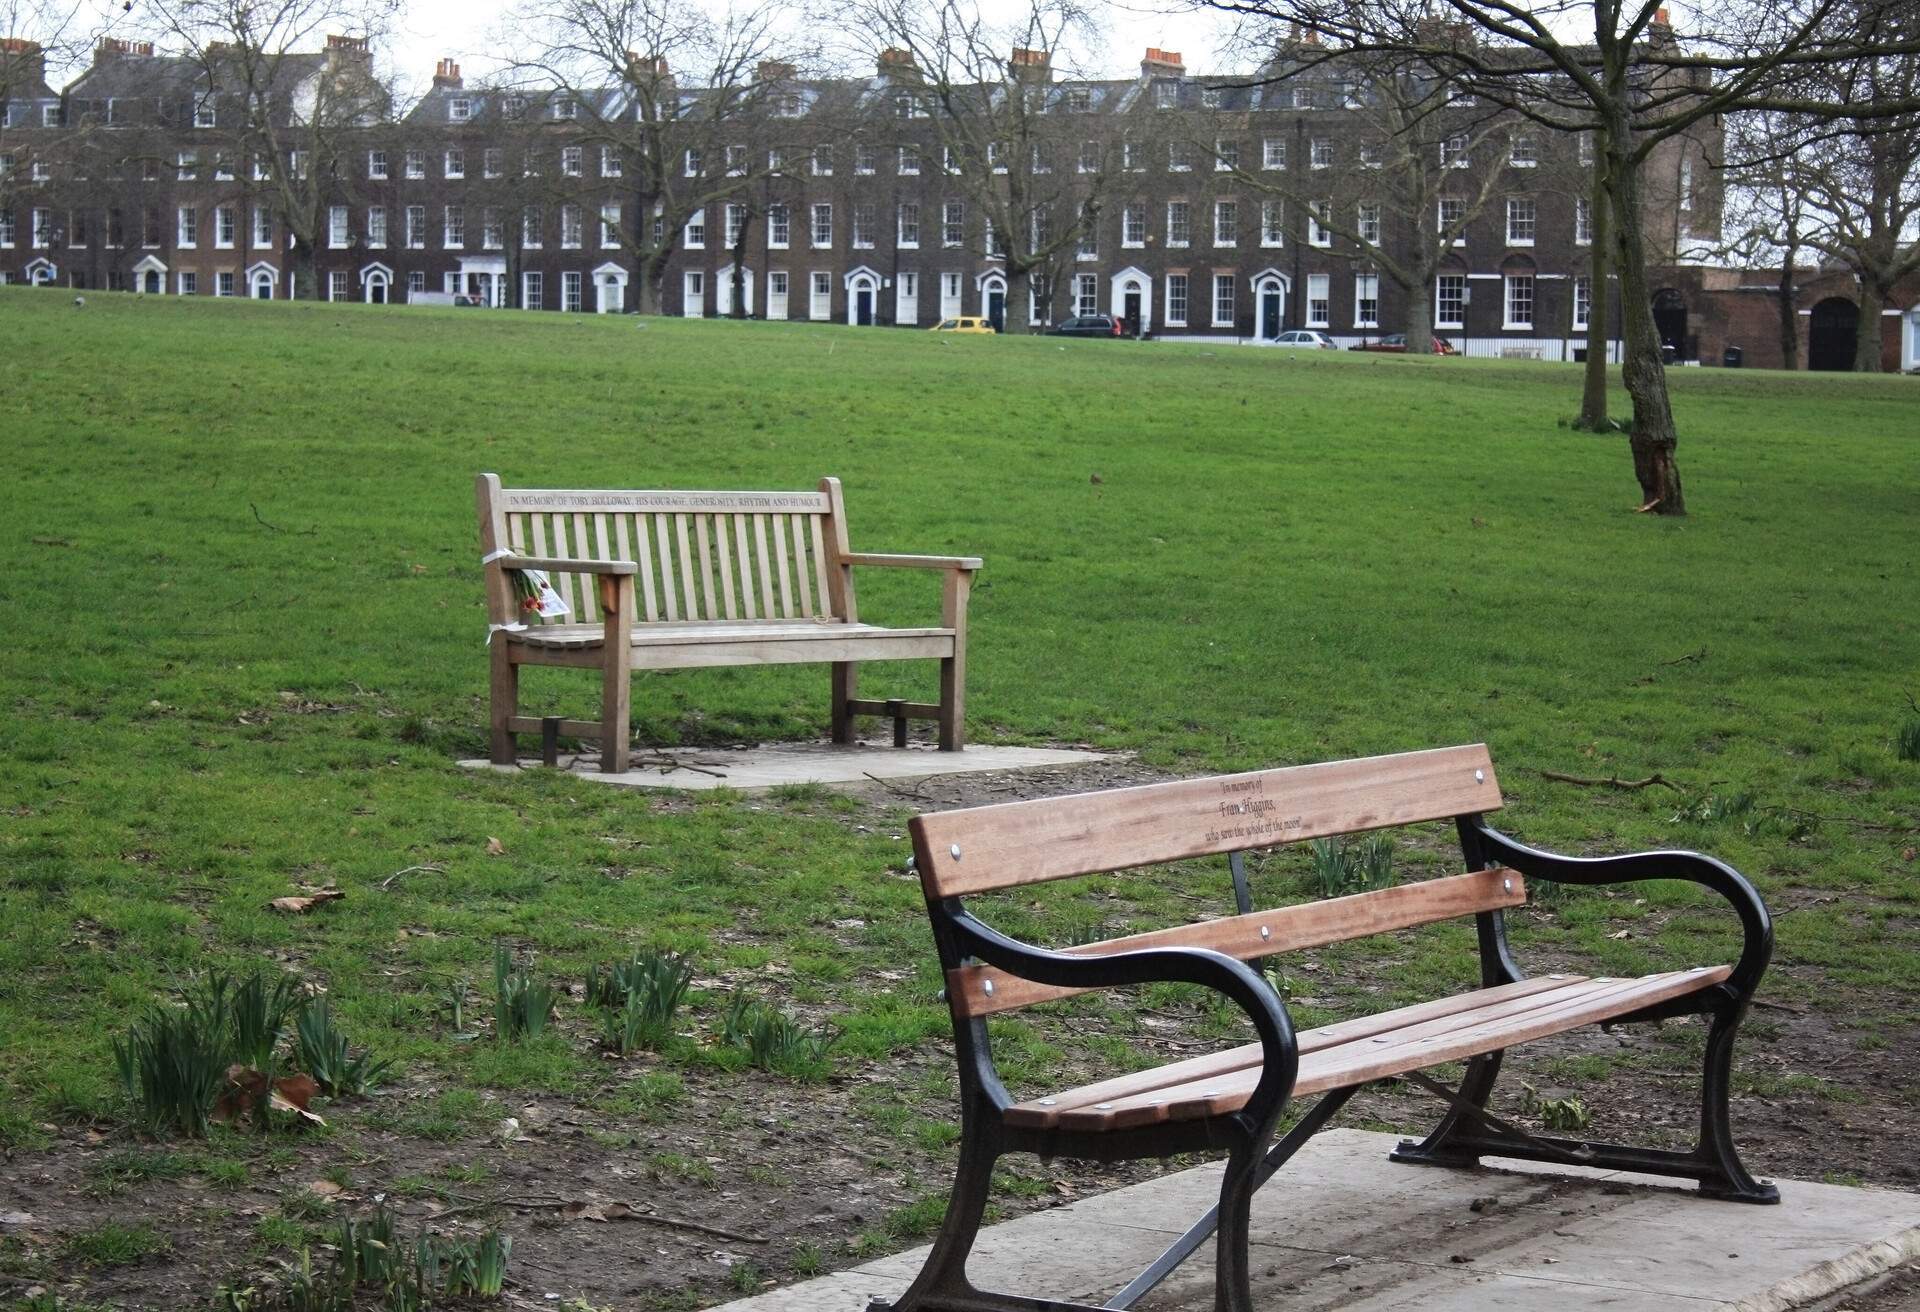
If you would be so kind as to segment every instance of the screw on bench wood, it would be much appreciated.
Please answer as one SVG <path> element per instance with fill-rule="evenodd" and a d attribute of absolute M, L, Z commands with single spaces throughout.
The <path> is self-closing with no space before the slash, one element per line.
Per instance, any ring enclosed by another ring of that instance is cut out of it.
<path fill-rule="evenodd" d="M 1109 1102 L 1095 1104 L 1096 1110 L 1108 1110 L 1112 1108 L 1113 1104 Z"/>
<path fill-rule="evenodd" d="M 1271 930 L 1269 926 L 1264 925 L 1260 927 L 1259 934 L 1262 940 L 1269 940 L 1271 937 Z"/>
<path fill-rule="evenodd" d="M 950 854 L 953 859 L 957 860 L 961 859 L 961 847 L 957 844 L 950 845 Z"/>
<path fill-rule="evenodd" d="M 1485 780 L 1484 770 L 1476 769 L 1474 773 L 1474 778 L 1477 783 L 1483 783 Z"/>
<path fill-rule="evenodd" d="M 1503 891 L 1511 892 L 1513 887 L 1512 880 L 1509 878 L 1503 880 Z"/>
<path fill-rule="evenodd" d="M 983 990 L 986 996 L 992 996 L 994 993 L 994 985 L 993 980 L 989 979 L 983 982 Z"/>
<path fill-rule="evenodd" d="M 1052 1106 L 1056 1105 L 1057 1100 L 1053 1098 L 1046 1098 L 1039 1100 L 1039 1105 L 1044 1106 Z"/>

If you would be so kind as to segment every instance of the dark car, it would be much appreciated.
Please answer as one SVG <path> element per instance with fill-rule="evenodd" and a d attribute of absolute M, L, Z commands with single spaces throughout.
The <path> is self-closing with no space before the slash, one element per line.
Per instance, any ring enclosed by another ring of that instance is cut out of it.
<path fill-rule="evenodd" d="M 1072 316 L 1051 329 L 1048 335 L 1083 337 L 1119 337 L 1123 335 L 1122 324 L 1118 318 L 1108 315 Z"/>
<path fill-rule="evenodd" d="M 1347 348 L 1352 351 L 1395 353 L 1405 353 L 1407 346 L 1407 339 L 1404 333 L 1389 334 L 1374 341 L 1361 343 Z M 1431 353 L 1438 355 L 1457 355 L 1458 351 L 1443 339 L 1434 336 L 1431 340 Z"/>

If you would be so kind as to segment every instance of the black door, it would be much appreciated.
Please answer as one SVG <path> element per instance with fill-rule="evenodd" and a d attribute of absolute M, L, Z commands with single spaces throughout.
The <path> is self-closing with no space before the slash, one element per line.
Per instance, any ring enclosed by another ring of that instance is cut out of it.
<path fill-rule="evenodd" d="M 1277 338 L 1281 331 L 1281 296 L 1276 292 L 1270 289 L 1263 292 L 1261 297 L 1262 323 L 1261 336 L 1269 340 Z"/>
<path fill-rule="evenodd" d="M 987 317 L 991 326 L 996 333 L 1004 331 L 1005 292 L 996 290 L 988 294 Z"/>
<path fill-rule="evenodd" d="M 856 312 L 856 321 L 858 326 L 871 326 L 873 322 L 873 295 L 871 291 L 863 288 L 857 293 Z"/>
<path fill-rule="evenodd" d="M 1683 296 L 1674 289 L 1663 289 L 1655 294 L 1652 307 L 1657 333 L 1663 347 L 1672 349 L 1673 358 L 1685 358 L 1687 339 L 1687 307 Z"/>
<path fill-rule="evenodd" d="M 1126 329 L 1135 336 L 1139 335 L 1144 326 L 1141 322 L 1142 308 L 1142 296 L 1138 290 L 1128 290 L 1124 298 L 1124 313 Z"/>
<path fill-rule="evenodd" d="M 374 304 L 385 304 L 387 299 L 387 290 L 385 281 L 374 280 L 370 288 L 370 302 Z"/>
<path fill-rule="evenodd" d="M 1835 297 L 1820 301 L 1812 308 L 1809 327 L 1808 368 L 1817 371 L 1852 371 L 1859 323 L 1859 312 L 1857 304 L 1843 298 Z"/>

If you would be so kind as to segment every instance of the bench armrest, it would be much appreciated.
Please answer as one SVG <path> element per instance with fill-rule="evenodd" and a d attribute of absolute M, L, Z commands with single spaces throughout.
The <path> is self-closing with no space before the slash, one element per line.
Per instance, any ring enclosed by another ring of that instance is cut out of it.
<path fill-rule="evenodd" d="M 1249 1015 L 1263 1047 L 1263 1070 L 1259 1081 L 1240 1116 L 1254 1129 L 1279 1112 L 1291 1095 L 1298 1071 L 1298 1045 L 1289 1015 L 1275 991 L 1248 965 L 1216 951 L 1197 948 L 1152 948 L 1100 955 L 1064 953 L 1038 948 L 1003 935 L 962 909 L 949 909 L 958 949 L 998 968 L 1039 983 L 1071 988 L 1094 989 L 1167 982 L 1196 984 L 1225 995 Z"/>
<path fill-rule="evenodd" d="M 1761 898 L 1746 877 L 1729 864 L 1697 852 L 1679 850 L 1646 852 L 1591 858 L 1570 857 L 1527 847 L 1473 816 L 1469 829 L 1478 839 L 1482 861 L 1509 866 L 1530 878 L 1580 885 L 1639 882 L 1656 879 L 1676 879 L 1697 883 L 1721 895 L 1739 915 L 1745 937 L 1739 960 L 1726 984 L 1744 1001 L 1751 997 L 1771 957 L 1773 934 L 1770 916 Z"/>
<path fill-rule="evenodd" d="M 574 558 L 527 556 L 511 554 L 497 558 L 502 568 L 512 570 L 537 570 L 598 575 L 628 576 L 637 575 L 638 565 L 631 561 L 608 561 Z"/>
<path fill-rule="evenodd" d="M 845 564 L 856 565 L 977 571 L 982 568 L 982 559 L 978 557 L 918 555 L 878 553 L 850 553 L 842 558 Z"/>

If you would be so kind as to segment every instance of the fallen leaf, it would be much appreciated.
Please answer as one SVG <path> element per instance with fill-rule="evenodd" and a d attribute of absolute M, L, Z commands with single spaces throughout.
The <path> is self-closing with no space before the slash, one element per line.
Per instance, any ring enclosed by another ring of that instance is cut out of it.
<path fill-rule="evenodd" d="M 1623 929 L 1606 936 L 1612 940 L 1625 940 L 1630 938 L 1631 934 L 1629 930 Z"/>
<path fill-rule="evenodd" d="M 488 855 L 499 856 L 505 855 L 505 847 L 498 838 L 489 836 L 487 840 L 486 851 Z"/>
<path fill-rule="evenodd" d="M 322 1179 L 309 1182 L 306 1189 L 309 1194 L 317 1198 L 329 1199 L 339 1195 L 343 1192 L 342 1186 L 335 1181 Z"/>
<path fill-rule="evenodd" d="M 329 887 L 316 890 L 306 895 L 286 896 L 274 899 L 268 904 L 271 909 L 290 914 L 305 914 L 314 907 L 327 902 L 344 898 L 345 894 L 340 890 Z"/>
<path fill-rule="evenodd" d="M 325 1120 L 309 1110 L 307 1105 L 319 1091 L 319 1085 L 309 1075 L 297 1074 L 270 1081 L 263 1072 L 235 1063 L 226 1072 L 227 1087 L 216 1101 L 212 1118 L 216 1123 L 232 1123 L 249 1114 L 264 1096 L 271 1110 L 295 1115 L 301 1123 L 324 1126 Z"/>

